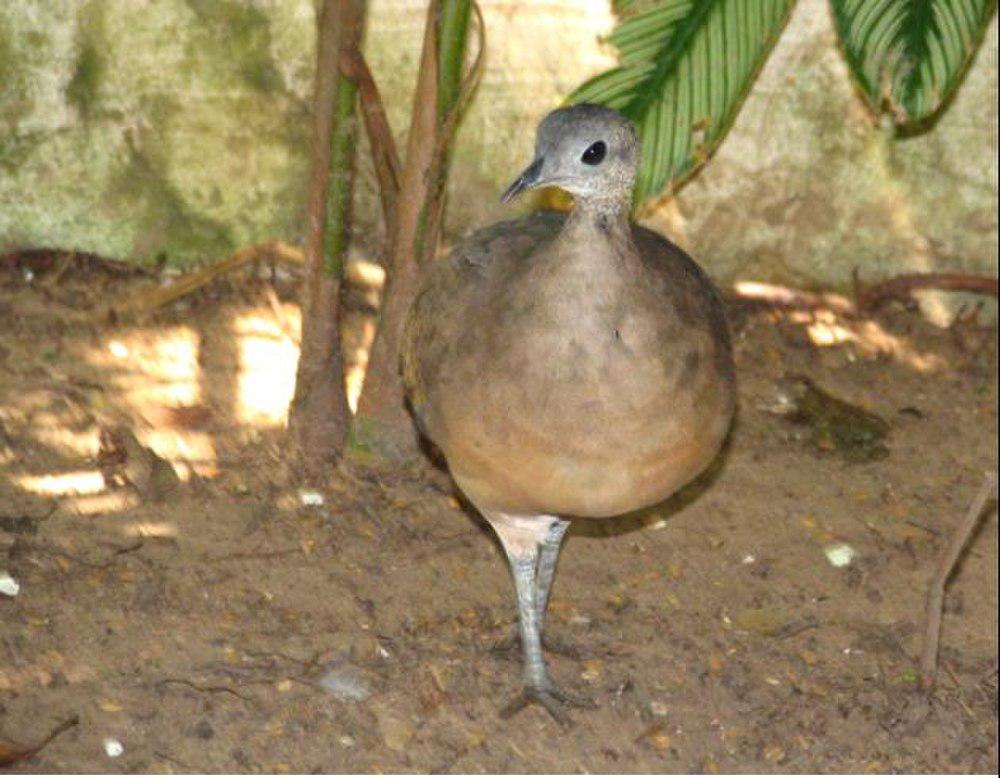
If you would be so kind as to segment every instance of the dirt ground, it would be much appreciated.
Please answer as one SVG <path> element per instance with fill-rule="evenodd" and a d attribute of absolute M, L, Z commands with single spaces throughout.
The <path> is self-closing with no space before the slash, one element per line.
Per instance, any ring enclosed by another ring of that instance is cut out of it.
<path fill-rule="evenodd" d="M 574 711 L 575 726 L 565 732 L 538 707 L 502 721 L 496 712 L 519 689 L 519 659 L 491 649 L 515 624 L 512 584 L 497 543 L 431 467 L 389 470 L 357 457 L 322 484 L 303 484 L 283 453 L 281 425 L 294 374 L 296 311 L 291 280 L 228 279 L 161 311 L 144 323 L 112 323 L 99 314 L 106 305 L 152 283 L 82 259 L 36 258 L 0 266 L 0 566 L 20 588 L 0 598 L 0 743 L 36 746 L 63 723 L 71 722 L 34 755 L 5 768 L 14 772 L 958 772 L 997 771 L 997 522 L 992 510 L 984 519 L 946 595 L 939 684 L 929 697 L 916 689 L 925 588 L 936 557 L 997 457 L 996 330 L 968 324 L 942 331 L 895 304 L 874 321 L 850 321 L 830 314 L 734 310 L 741 407 L 729 446 L 709 475 L 670 504 L 623 520 L 574 524 L 560 561 L 546 631 L 579 649 L 579 657 L 549 656 L 556 681 L 594 698 L 598 709 Z M 787 374 L 805 374 L 827 393 L 882 417 L 891 429 L 882 445 L 864 413 L 836 405 L 862 432 L 841 434 L 818 415 L 793 424 Z M 173 462 L 183 482 L 177 486 L 142 446 Z"/>

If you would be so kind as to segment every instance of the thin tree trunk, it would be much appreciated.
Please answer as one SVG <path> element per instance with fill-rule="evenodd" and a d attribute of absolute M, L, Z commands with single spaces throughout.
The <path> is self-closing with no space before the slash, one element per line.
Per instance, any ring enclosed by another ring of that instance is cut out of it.
<path fill-rule="evenodd" d="M 458 100 L 469 24 L 470 0 L 432 0 L 429 7 L 398 201 L 395 232 L 392 238 L 387 265 L 388 278 L 377 336 L 373 345 L 354 429 L 355 441 L 381 454 L 395 457 L 414 454 L 417 450 L 417 438 L 404 404 L 403 390 L 398 368 L 399 346 L 407 312 L 419 285 L 421 264 L 432 259 L 439 242 L 446 162 L 438 158 L 438 141 L 447 117 Z"/>
<path fill-rule="evenodd" d="M 308 474 L 318 479 L 343 451 L 351 419 L 346 397 L 339 328 L 339 294 L 350 224 L 354 171 L 356 86 L 339 72 L 340 50 L 359 45 L 363 18 L 363 0 L 324 0 L 320 13 L 314 96 L 314 124 L 312 168 L 307 207 L 308 231 L 305 251 L 308 285 L 295 394 L 290 408 L 289 429 L 300 449 Z"/>

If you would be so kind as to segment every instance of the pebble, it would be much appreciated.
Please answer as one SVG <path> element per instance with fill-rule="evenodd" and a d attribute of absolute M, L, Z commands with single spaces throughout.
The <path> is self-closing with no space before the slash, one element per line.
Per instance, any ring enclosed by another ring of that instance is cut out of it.
<path fill-rule="evenodd" d="M 856 550 L 847 543 L 836 543 L 828 545 L 824 548 L 824 552 L 831 565 L 837 568 L 845 567 L 853 561 L 857 554 Z"/>
<path fill-rule="evenodd" d="M 19 593 L 20 587 L 19 583 L 6 571 L 0 571 L 0 593 L 12 597 L 16 596 Z"/>
<path fill-rule="evenodd" d="M 124 746 L 117 738 L 104 738 L 103 745 L 104 751 L 109 758 L 116 758 L 120 756 L 124 753 Z"/>
<path fill-rule="evenodd" d="M 299 497 L 300 503 L 304 506 L 314 507 L 324 505 L 325 500 L 323 495 L 319 491 L 308 489 L 301 489 L 299 492 Z"/>

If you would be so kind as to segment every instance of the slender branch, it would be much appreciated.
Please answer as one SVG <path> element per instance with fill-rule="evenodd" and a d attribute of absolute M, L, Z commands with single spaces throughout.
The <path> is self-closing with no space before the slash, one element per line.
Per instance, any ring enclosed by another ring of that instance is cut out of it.
<path fill-rule="evenodd" d="M 361 51 L 355 47 L 342 52 L 340 67 L 347 77 L 354 80 L 358 89 L 360 108 L 371 150 L 376 175 L 378 179 L 380 195 L 387 234 L 391 236 L 395 233 L 402 166 L 384 106 L 380 91 Z"/>
<path fill-rule="evenodd" d="M 444 186 L 447 173 L 449 144 L 460 116 L 482 72 L 484 27 L 479 9 L 469 0 L 431 0 L 428 8 L 404 166 L 401 178 L 396 229 L 392 237 L 387 267 L 388 277 L 377 335 L 370 354 L 369 366 L 354 426 L 355 439 L 385 454 L 409 456 L 416 453 L 415 435 L 403 402 L 403 391 L 398 372 L 398 353 L 404 319 L 419 283 L 420 267 L 436 255 L 443 218 Z M 477 16 L 481 48 L 469 73 L 461 77 L 470 5 Z M 444 95 L 450 95 L 451 104 L 444 102 Z M 455 71 L 445 75 L 445 66 Z"/>
<path fill-rule="evenodd" d="M 934 685 L 937 671 L 938 653 L 945 587 L 962 552 L 978 524 L 988 500 L 996 496 L 997 482 L 997 472 L 993 471 L 985 474 L 981 488 L 973 500 L 963 520 L 952 536 L 948 545 L 940 556 L 938 565 L 928 585 L 923 649 L 921 659 L 921 686 L 929 690 Z"/>
<path fill-rule="evenodd" d="M 212 265 L 181 276 L 168 286 L 141 292 L 119 303 L 111 305 L 110 311 L 119 317 L 131 314 L 141 317 L 168 303 L 193 292 L 220 276 L 255 260 L 268 259 L 299 265 L 304 263 L 303 253 L 297 248 L 281 241 L 271 241 L 241 248 L 222 260 Z"/>
<path fill-rule="evenodd" d="M 998 282 L 996 278 L 966 274 L 944 273 L 927 273 L 902 275 L 865 287 L 861 285 L 855 272 L 854 277 L 856 305 L 859 312 L 865 313 L 870 311 L 885 299 L 908 299 L 914 291 L 924 289 L 940 289 L 952 291 L 960 291 L 997 296 L 998 292 Z"/>
<path fill-rule="evenodd" d="M 79 725 L 79 715 L 74 715 L 55 726 L 48 734 L 31 746 L 23 747 L 8 745 L 0 741 L 0 767 L 10 766 L 16 763 L 33 757 L 63 733 Z"/>

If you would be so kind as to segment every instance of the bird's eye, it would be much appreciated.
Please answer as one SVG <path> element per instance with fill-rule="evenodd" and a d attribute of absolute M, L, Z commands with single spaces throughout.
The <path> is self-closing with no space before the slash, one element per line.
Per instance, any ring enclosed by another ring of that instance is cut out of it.
<path fill-rule="evenodd" d="M 597 141 L 588 147 L 584 152 L 580 160 L 585 164 L 593 166 L 600 164 L 605 157 L 607 150 L 606 144 L 602 141 Z"/>

